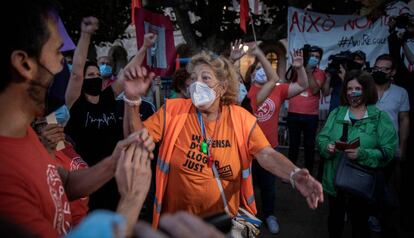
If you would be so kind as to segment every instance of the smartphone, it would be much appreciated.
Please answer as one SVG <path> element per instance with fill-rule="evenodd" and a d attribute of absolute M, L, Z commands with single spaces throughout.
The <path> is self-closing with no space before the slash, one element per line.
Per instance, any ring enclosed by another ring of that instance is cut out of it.
<path fill-rule="evenodd" d="M 223 212 L 224 213 L 220 213 L 216 214 L 206 217 L 203 218 L 204 221 L 212 225 L 217 229 L 223 233 L 226 234 L 231 231 L 232 225 L 232 219 L 227 213 Z"/>

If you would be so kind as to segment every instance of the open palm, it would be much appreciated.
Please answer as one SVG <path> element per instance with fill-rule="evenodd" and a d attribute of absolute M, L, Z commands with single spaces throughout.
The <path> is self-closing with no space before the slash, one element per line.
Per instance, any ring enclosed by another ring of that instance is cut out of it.
<path fill-rule="evenodd" d="M 243 57 L 246 53 L 244 50 L 243 44 L 241 40 L 242 39 L 240 39 L 233 42 L 232 41 L 231 46 L 230 59 L 234 62 L 238 60 Z"/>
<path fill-rule="evenodd" d="M 293 53 L 291 54 L 292 58 L 292 66 L 295 68 L 299 68 L 303 66 L 303 54 L 302 50 L 293 50 Z"/>

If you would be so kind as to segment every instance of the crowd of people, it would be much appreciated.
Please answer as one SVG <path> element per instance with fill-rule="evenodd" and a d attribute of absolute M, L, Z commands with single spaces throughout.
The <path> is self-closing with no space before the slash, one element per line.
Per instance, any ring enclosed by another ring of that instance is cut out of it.
<path fill-rule="evenodd" d="M 271 234 L 278 234 L 280 227 L 275 213 L 276 177 L 292 186 L 305 200 L 310 209 L 316 209 L 326 198 L 329 204 L 328 229 L 329 237 L 341 237 L 346 216 L 352 221 L 352 237 L 369 237 L 369 227 L 380 226 L 383 237 L 396 237 L 394 222 L 390 221 L 393 205 L 386 198 L 395 185 L 398 191 L 401 184 L 401 167 L 407 156 L 410 127 L 410 96 L 404 88 L 396 85 L 401 80 L 396 77 L 409 77 L 413 74 L 405 67 L 399 51 L 407 48 L 390 46 L 390 54 L 379 55 L 371 69 L 363 51 L 350 52 L 343 61 L 332 55 L 327 69 L 321 69 L 320 64 L 324 51 L 323 47 L 307 45 L 290 53 L 292 63 L 284 76 L 277 73 L 259 44 L 251 45 L 247 51 L 240 39 L 231 44 L 229 56 L 206 51 L 195 52 L 185 67 L 174 72 L 171 95 L 158 110 L 147 99 L 156 75 L 143 65 L 146 55 L 157 41 L 157 34 L 145 33 L 143 44 L 128 63 L 126 50 L 115 46 L 106 57 L 90 58 L 88 52 L 93 36 L 99 29 L 99 20 L 92 16 L 83 18 L 80 24 L 80 37 L 73 55 L 61 53 L 63 43 L 57 24 L 59 17 L 56 5 L 50 0 L 23 0 L 10 3 L 1 20 L 4 31 L 10 33 L 3 44 L 0 89 L 0 224 L 11 237 L 164 237 L 192 237 L 196 234 L 208 237 L 224 237 L 226 231 L 234 237 L 257 235 L 260 224 L 255 224 L 257 211 L 253 185 L 260 189 L 262 218 Z M 375 201 L 366 200 L 351 192 L 336 187 L 335 178 L 339 162 L 344 156 L 355 163 L 381 171 L 383 178 Z M 287 123 L 289 135 L 289 149 L 287 157 L 281 153 L 278 141 L 279 113 L 288 101 Z M 230 229 L 220 231 L 201 219 L 225 213 L 231 221 Z M 331 96 L 329 116 L 320 129 L 319 110 L 320 97 Z M 240 70 L 240 59 L 247 54 L 256 59 L 244 76 Z M 297 165 L 302 137 L 304 152 L 303 168 Z M 354 147 L 339 147 L 356 139 L 359 144 Z M 320 154 L 319 168 L 314 168 L 316 152 Z M 389 40 L 391 45 L 395 36 L 391 35 Z"/>

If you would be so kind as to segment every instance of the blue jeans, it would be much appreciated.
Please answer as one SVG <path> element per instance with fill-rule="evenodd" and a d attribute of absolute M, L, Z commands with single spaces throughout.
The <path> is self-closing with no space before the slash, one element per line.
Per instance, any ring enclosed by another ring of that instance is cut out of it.
<path fill-rule="evenodd" d="M 304 139 L 305 165 L 305 166 L 309 171 L 312 174 L 314 162 L 315 146 L 316 134 L 319 120 L 318 115 L 309 115 L 294 113 L 288 113 L 287 122 L 289 134 L 289 148 L 288 157 L 292 162 L 296 164 L 298 158 L 300 142 L 301 142 L 301 135 L 303 131 Z"/>
<path fill-rule="evenodd" d="M 275 183 L 276 177 L 272 174 L 260 166 L 256 160 L 253 160 L 253 177 L 254 183 L 258 185 L 260 189 L 260 193 L 262 202 L 262 210 L 265 220 L 269 216 L 274 214 L 276 191 Z"/>

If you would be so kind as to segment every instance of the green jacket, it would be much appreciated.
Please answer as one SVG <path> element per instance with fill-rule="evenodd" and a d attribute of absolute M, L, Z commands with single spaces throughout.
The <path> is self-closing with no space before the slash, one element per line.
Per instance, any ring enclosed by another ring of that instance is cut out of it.
<path fill-rule="evenodd" d="M 358 153 L 357 163 L 373 168 L 384 167 L 394 156 L 397 144 L 397 136 L 392 122 L 386 112 L 380 111 L 375 105 L 371 105 L 366 108 L 368 116 L 358 121 L 353 126 L 350 121 L 345 119 L 348 111 L 348 107 L 341 106 L 332 111 L 329 116 L 325 125 L 317 137 L 317 143 L 321 156 L 325 158 L 324 163 L 324 170 L 322 184 L 325 192 L 336 197 L 336 192 L 334 182 L 336 172 L 339 161 L 339 152 L 332 154 L 328 153 L 327 148 L 327 144 L 333 144 L 342 137 L 343 124 L 348 123 L 348 142 L 359 137 L 360 139 L 360 145 Z"/>

